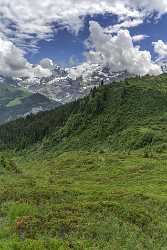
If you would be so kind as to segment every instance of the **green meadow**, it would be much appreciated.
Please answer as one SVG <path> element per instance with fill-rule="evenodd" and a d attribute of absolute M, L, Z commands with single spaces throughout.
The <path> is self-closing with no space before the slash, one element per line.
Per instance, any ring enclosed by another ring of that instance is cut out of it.
<path fill-rule="evenodd" d="M 100 87 L 92 90 L 89 96 L 70 104 L 58 108 L 52 111 L 42 113 L 12 122 L 0 127 L 0 140 L 1 144 L 0 163 L 0 250 L 104 250 L 134 250 L 147 249 L 154 250 L 167 249 L 167 75 L 155 77 L 134 78 L 123 82 Z"/>
<path fill-rule="evenodd" d="M 1 225 L 0 236 L 0 249 L 6 250 L 21 249 L 77 249 L 150 249 L 166 249 L 167 243 L 167 157 L 165 154 L 147 158 L 143 153 L 127 155 L 129 154 L 107 153 L 93 153 L 80 151 L 64 152 L 59 155 L 50 155 L 43 159 L 32 160 L 28 155 L 15 158 L 15 162 L 5 160 L 6 167 L 2 166 L 3 162 L 1 160 L 1 166 L 0 181 L 1 185 L 0 192 L 0 199 L 1 203 L 0 210 Z M 16 224 L 21 223 L 20 227 Z"/>

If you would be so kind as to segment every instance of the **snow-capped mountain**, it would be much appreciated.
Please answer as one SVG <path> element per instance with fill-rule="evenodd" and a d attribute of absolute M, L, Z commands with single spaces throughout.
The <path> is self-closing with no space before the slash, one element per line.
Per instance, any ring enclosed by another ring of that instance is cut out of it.
<path fill-rule="evenodd" d="M 54 65 L 51 76 L 47 77 L 38 78 L 38 77 L 31 79 L 32 78 L 17 79 L 17 85 L 25 88 L 34 93 L 39 93 L 48 97 L 60 103 L 66 103 L 87 95 L 94 86 L 98 86 L 101 83 L 102 79 L 105 85 L 114 81 L 118 81 L 129 77 L 129 75 L 126 71 L 120 72 L 110 72 L 109 68 L 105 67 L 95 64 L 84 63 L 76 67 L 68 68 L 62 68 L 58 65 Z"/>

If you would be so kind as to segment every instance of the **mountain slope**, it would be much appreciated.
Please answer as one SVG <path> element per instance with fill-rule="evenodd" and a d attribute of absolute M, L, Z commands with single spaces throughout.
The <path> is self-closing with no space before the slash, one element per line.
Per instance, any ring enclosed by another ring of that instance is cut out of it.
<path fill-rule="evenodd" d="M 65 250 L 90 250 L 131 249 L 136 250 L 143 249 L 150 250 L 165 249 L 167 245 L 167 195 L 166 191 L 167 165 L 167 75 L 156 77 L 133 78 L 122 82 L 100 87 L 92 90 L 90 95 L 78 101 L 61 106 L 51 111 L 43 112 L 13 121 L 0 127 L 0 179 L 1 183 L 0 198 L 1 229 L 0 234 L 0 249 L 5 250 L 21 249 L 34 250 L 60 249 Z"/>
<path fill-rule="evenodd" d="M 118 250 L 127 249 L 137 250 L 142 249 L 150 250 L 165 249 L 167 245 L 167 195 L 166 191 L 167 167 L 167 74 L 155 77 L 134 78 L 118 83 L 93 89 L 90 95 L 78 101 L 61 106 L 51 111 L 43 112 L 13 121 L 0 127 L 0 179 L 1 183 L 0 198 L 1 229 L 0 234 L 0 249 L 5 250 L 21 249 L 32 250 L 55 250 L 59 249 L 66 250 L 107 250 L 114 249 Z"/>
<path fill-rule="evenodd" d="M 54 63 L 50 69 L 51 74 L 49 77 L 45 77 L 23 78 L 11 79 L 0 77 L 0 81 L 7 83 L 10 82 L 15 86 L 19 86 L 33 93 L 39 93 L 51 99 L 60 103 L 68 103 L 75 100 L 83 97 L 89 94 L 91 89 L 96 86 L 97 87 L 103 81 L 105 85 L 109 84 L 114 81 L 120 81 L 132 77 L 132 75 L 125 71 L 112 72 L 110 68 L 106 67 L 96 64 L 84 63 L 75 67 L 68 68 L 64 68 Z M 160 61 L 159 63 L 162 69 L 162 72 L 167 73 L 167 65 L 166 61 Z"/>
<path fill-rule="evenodd" d="M 2 123 L 19 118 L 19 117 L 24 116 L 31 113 L 38 113 L 36 112 L 47 110 L 56 107 L 58 103 L 51 101 L 47 98 L 46 97 L 39 94 L 33 94 L 22 88 L 17 87 L 12 85 L 13 84 L 2 83 L 1 81 L 0 86 L 0 123 Z"/>
<path fill-rule="evenodd" d="M 41 114 L 16 121 L 0 127 L 1 147 L 5 146 L 13 148 L 23 148 L 43 140 L 43 147 L 77 149 L 88 149 L 133 150 L 142 148 L 146 146 L 153 145 L 157 147 L 164 145 L 167 141 L 167 137 L 166 133 L 167 129 L 166 125 L 167 103 L 167 76 L 166 74 L 156 77 L 133 78 L 120 83 L 116 83 L 98 88 L 94 88 L 89 96 L 69 104 L 67 104 L 52 111 Z M 13 136 L 14 133 L 17 137 Z"/>
<path fill-rule="evenodd" d="M 68 68 L 62 68 L 55 63 L 51 70 L 51 74 L 49 77 L 45 77 L 23 78 L 12 80 L 13 85 L 23 87 L 29 91 L 33 93 L 39 93 L 55 101 L 63 103 L 67 103 L 75 100 L 85 96 L 89 94 L 91 89 L 95 86 L 98 86 L 103 79 L 104 84 L 108 84 L 113 81 L 117 81 L 122 80 L 130 76 L 126 71 L 120 72 L 111 72 L 109 68 L 105 67 L 95 64 L 84 63 L 76 67 Z M 4 79 L 5 83 L 8 79 L 6 80 Z"/>

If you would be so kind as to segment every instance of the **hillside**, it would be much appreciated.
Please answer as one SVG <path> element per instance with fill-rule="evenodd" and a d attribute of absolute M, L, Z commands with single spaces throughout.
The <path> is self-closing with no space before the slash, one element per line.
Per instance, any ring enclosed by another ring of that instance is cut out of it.
<path fill-rule="evenodd" d="M 1 148 L 6 147 L 22 149 L 35 143 L 43 141 L 42 146 L 60 149 L 75 149 L 110 150 L 136 150 L 151 145 L 155 147 L 164 147 L 167 140 L 166 134 L 167 96 L 167 75 L 166 74 L 156 77 L 133 78 L 119 83 L 113 83 L 110 85 L 94 88 L 89 96 L 69 104 L 67 104 L 49 112 L 40 113 L 40 114 L 15 121 L 0 127 Z"/>
<path fill-rule="evenodd" d="M 0 218 L 1 222 L 0 239 L 0 249 L 5 250 L 72 250 L 137 250 L 141 249 L 156 250 L 166 249 L 167 241 L 167 195 L 166 191 L 167 167 L 167 128 L 166 124 L 167 104 L 167 74 L 156 77 L 134 78 L 121 82 L 93 89 L 89 96 L 75 102 L 61 106 L 53 110 L 33 115 L 13 121 L 0 127 L 0 143 L 1 147 L 0 158 Z"/>
<path fill-rule="evenodd" d="M 13 120 L 31 113 L 37 113 L 37 112 L 46 110 L 51 109 L 57 106 L 58 104 L 57 102 L 51 101 L 47 98 L 46 97 L 39 94 L 33 94 L 19 87 L 17 87 L 11 84 L 1 82 L 0 85 L 0 124 Z"/>

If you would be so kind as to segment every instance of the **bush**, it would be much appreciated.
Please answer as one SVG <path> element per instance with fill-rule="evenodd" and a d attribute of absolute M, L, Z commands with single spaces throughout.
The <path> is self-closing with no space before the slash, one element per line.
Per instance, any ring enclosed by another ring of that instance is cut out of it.
<path fill-rule="evenodd" d="M 11 223 L 15 223 L 18 218 L 25 216 L 34 216 L 37 212 L 36 208 L 30 204 L 26 203 L 12 202 L 11 202 L 4 204 L 4 205 L 1 210 L 7 217 L 10 222 Z"/>
<path fill-rule="evenodd" d="M 20 173 L 20 171 L 17 166 L 15 162 L 13 160 L 9 159 L 9 160 L 4 157 L 5 156 L 1 156 L 0 161 L 0 167 L 2 171 L 2 169 L 5 170 L 16 173 Z"/>
<path fill-rule="evenodd" d="M 154 154 L 153 153 L 153 149 L 151 145 L 147 146 L 146 146 L 144 150 L 144 158 L 152 158 Z"/>
<path fill-rule="evenodd" d="M 153 133 L 151 132 L 147 132 L 144 134 L 143 135 L 139 140 L 136 145 L 137 146 L 140 148 L 142 148 L 146 146 L 151 145 L 153 142 L 155 137 Z"/>
<path fill-rule="evenodd" d="M 155 151 L 158 153 L 162 153 L 166 151 L 167 149 L 167 143 L 163 143 L 163 144 L 158 145 L 155 147 Z"/>

